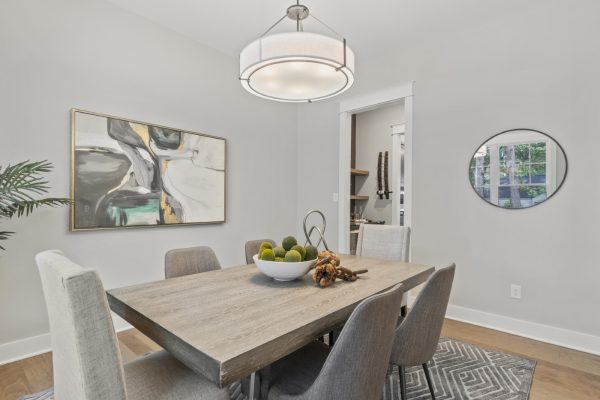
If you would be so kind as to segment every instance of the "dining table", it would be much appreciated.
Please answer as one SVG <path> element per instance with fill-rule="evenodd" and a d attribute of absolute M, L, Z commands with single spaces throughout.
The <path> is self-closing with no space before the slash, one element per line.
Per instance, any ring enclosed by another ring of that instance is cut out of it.
<path fill-rule="evenodd" d="M 427 280 L 434 270 L 431 266 L 350 255 L 340 254 L 341 265 L 352 270 L 369 270 L 354 281 L 337 280 L 329 287 L 320 287 L 313 281 L 311 273 L 292 281 L 277 281 L 261 273 L 254 264 L 240 266 L 108 290 L 107 294 L 110 307 L 113 311 L 166 350 L 186 366 L 222 387 L 251 376 L 254 387 L 254 373 L 342 325 L 361 301 L 401 283 L 405 291 L 412 289 Z M 255 390 L 251 387 L 250 398 L 254 398 Z"/>

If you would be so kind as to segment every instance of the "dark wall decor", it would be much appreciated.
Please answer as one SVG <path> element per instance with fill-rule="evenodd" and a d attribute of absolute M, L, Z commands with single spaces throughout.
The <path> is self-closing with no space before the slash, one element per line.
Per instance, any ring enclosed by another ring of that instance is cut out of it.
<path fill-rule="evenodd" d="M 99 229 L 124 227 L 216 223 L 225 222 L 226 140 L 222 138 L 74 109 L 72 113 L 72 158 L 71 195 L 74 202 L 71 213 L 71 230 Z"/>
<path fill-rule="evenodd" d="M 476 150 L 469 164 L 469 176 L 470 182 L 477 195 L 492 205 L 508 209 L 519 209 L 532 207 L 545 201 L 555 194 L 563 184 L 567 174 L 568 164 L 566 155 L 561 145 L 548 135 L 540 131 L 529 129 L 513 129 L 496 134 L 489 139 Z"/>

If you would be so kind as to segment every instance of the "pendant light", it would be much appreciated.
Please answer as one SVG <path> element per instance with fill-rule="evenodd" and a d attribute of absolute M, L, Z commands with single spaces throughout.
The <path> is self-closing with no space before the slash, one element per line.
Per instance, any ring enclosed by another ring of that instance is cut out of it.
<path fill-rule="evenodd" d="M 346 40 L 309 12 L 307 7 L 298 3 L 288 8 L 286 13 L 261 36 L 246 46 L 240 53 L 240 82 L 247 91 L 262 98 L 284 102 L 311 102 L 335 96 L 350 88 L 354 81 L 354 53 L 347 44 Z M 335 35 L 335 37 L 314 33 L 304 32 L 302 22 L 310 17 Z M 287 17 L 295 21 L 296 30 L 291 32 L 270 34 L 273 29 Z"/>

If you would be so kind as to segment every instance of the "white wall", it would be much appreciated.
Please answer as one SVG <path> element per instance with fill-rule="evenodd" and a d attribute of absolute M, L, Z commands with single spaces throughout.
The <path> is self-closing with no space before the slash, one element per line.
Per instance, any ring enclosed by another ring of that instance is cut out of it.
<path fill-rule="evenodd" d="M 3 0 L 0 4 L 0 164 L 47 159 L 57 166 L 51 175 L 52 195 L 69 196 L 70 132 L 69 109 L 74 107 L 221 136 L 228 139 L 227 170 L 227 223 L 219 225 L 172 227 L 69 233 L 67 209 L 41 211 L 30 218 L 1 223 L 1 228 L 18 232 L 6 245 L 8 251 L 0 254 L 0 354 L 4 344 L 48 332 L 47 316 L 33 256 L 42 249 L 59 248 L 81 265 L 97 268 L 108 288 L 162 279 L 164 253 L 169 249 L 203 244 L 213 246 L 223 266 L 240 265 L 244 259 L 243 245 L 247 239 L 267 237 L 278 239 L 295 230 L 296 198 L 296 144 L 297 114 L 295 106 L 264 101 L 246 93 L 237 81 L 237 60 L 206 47 L 103 1 L 54 0 L 45 1 Z"/>
<path fill-rule="evenodd" d="M 338 121 L 339 105 L 334 101 L 326 101 L 319 103 L 314 103 L 314 108 L 309 105 L 298 107 L 298 132 L 297 147 L 298 151 L 297 186 L 297 229 L 298 237 L 304 237 L 302 230 L 302 222 L 307 212 L 314 209 L 318 209 L 324 213 L 327 219 L 327 224 L 325 235 L 328 244 L 331 249 L 337 249 L 338 213 L 337 203 L 334 199 L 333 193 L 338 193 L 338 141 L 339 127 Z M 321 226 L 320 219 L 309 220 L 308 228 L 313 222 Z"/>
<path fill-rule="evenodd" d="M 597 223 L 600 219 L 600 191 L 596 151 L 600 146 L 600 96 L 600 23 L 600 3 L 596 1 L 498 0 L 482 2 L 462 0 L 456 2 L 456 15 L 444 15 L 445 25 L 416 27 L 407 34 L 400 23 L 386 42 L 391 44 L 380 58 L 358 59 L 356 86 L 345 98 L 415 80 L 414 113 L 414 165 L 413 261 L 441 266 L 456 261 L 458 270 L 451 300 L 453 306 L 500 315 L 594 336 L 595 351 L 600 352 L 600 319 L 598 315 L 600 271 Z M 545 131 L 563 145 L 569 162 L 569 172 L 563 188 L 549 201 L 528 210 L 502 210 L 483 202 L 470 188 L 467 171 L 468 163 L 477 146 L 493 134 L 510 128 L 531 128 Z M 301 141 L 318 140 L 320 145 L 299 153 L 298 167 L 305 175 L 320 176 L 318 180 L 299 182 L 299 193 L 312 192 L 315 196 L 298 196 L 298 208 L 316 207 L 326 210 L 330 226 L 337 226 L 337 205 L 331 201 L 331 192 L 337 191 L 338 106 L 330 102 L 301 106 L 299 113 L 299 136 Z M 508 298 L 510 283 L 523 285 L 523 297 L 521 301 Z M 330 229 L 329 241 L 337 240 L 337 230 Z M 469 23 L 456 25 L 466 17 L 472 17 Z M 401 13 L 400 7 L 388 11 Z"/>
<path fill-rule="evenodd" d="M 356 201 L 357 206 L 364 207 L 363 217 L 376 221 L 383 220 L 390 225 L 392 221 L 392 197 L 380 199 L 376 194 L 378 189 L 377 174 L 378 153 L 382 152 L 382 158 L 388 150 L 388 167 L 390 191 L 392 187 L 392 145 L 391 126 L 404 123 L 404 105 L 402 101 L 394 104 L 357 114 L 356 119 L 356 168 L 370 171 L 367 177 L 356 176 L 356 193 L 369 196 L 369 201 Z"/>

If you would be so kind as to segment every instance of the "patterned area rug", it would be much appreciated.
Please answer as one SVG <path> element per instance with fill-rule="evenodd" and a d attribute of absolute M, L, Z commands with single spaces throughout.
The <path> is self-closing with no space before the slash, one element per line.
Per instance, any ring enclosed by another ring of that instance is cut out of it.
<path fill-rule="evenodd" d="M 528 400 L 535 365 L 534 361 L 486 349 L 452 339 L 441 337 L 433 360 L 429 365 L 437 400 Z M 431 398 L 422 368 L 418 367 L 407 369 L 407 400 L 427 400 Z M 390 384 L 390 378 L 386 379 L 386 387 L 384 400 L 398 400 L 400 391 L 396 369 Z M 19 400 L 54 400 L 53 391 L 50 389 L 43 392 L 19 398 Z M 246 398 L 241 392 L 240 383 L 230 385 L 231 400 L 242 400 Z M 393 392 L 392 398 L 390 399 L 390 386 Z"/>
<path fill-rule="evenodd" d="M 534 361 L 486 349 L 452 339 L 441 337 L 433 360 L 428 364 L 432 377 L 435 395 L 437 400 L 528 400 L 533 374 L 536 365 Z M 431 398 L 422 367 L 407 368 L 407 397 L 411 400 L 427 400 Z M 389 376 L 386 383 L 385 400 L 389 399 L 389 390 L 391 384 L 393 390 L 392 400 L 399 400 L 399 390 L 398 373 L 396 368 L 390 385 Z"/>
<path fill-rule="evenodd" d="M 55 400 L 54 393 L 52 387 L 42 392 L 30 395 L 23 396 L 18 398 L 18 400 Z M 244 395 L 241 391 L 241 383 L 237 382 L 229 386 L 230 396 L 231 400 L 247 400 L 247 396 Z"/>

